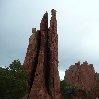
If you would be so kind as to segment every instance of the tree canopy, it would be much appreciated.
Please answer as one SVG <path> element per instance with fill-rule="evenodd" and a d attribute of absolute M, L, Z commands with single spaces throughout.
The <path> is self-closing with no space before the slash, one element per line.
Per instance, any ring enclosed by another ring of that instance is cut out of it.
<path fill-rule="evenodd" d="M 28 88 L 28 85 L 27 78 L 23 70 L 23 66 L 21 64 L 19 60 L 14 60 L 10 65 L 10 66 L 4 68 L 0 67 L 0 99 L 23 99 L 23 97 L 25 94 Z"/>
<path fill-rule="evenodd" d="M 78 88 L 75 86 L 68 85 L 63 79 L 62 81 L 60 81 L 61 92 L 64 97 L 64 99 L 70 99 L 74 96 L 76 96 L 78 92 Z"/>

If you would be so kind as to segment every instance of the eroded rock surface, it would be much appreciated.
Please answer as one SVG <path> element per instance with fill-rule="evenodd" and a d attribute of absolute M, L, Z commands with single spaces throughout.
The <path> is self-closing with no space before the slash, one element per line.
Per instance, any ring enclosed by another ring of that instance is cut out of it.
<path fill-rule="evenodd" d="M 94 69 L 93 64 L 88 64 L 87 61 L 85 62 L 82 63 L 84 64 L 80 64 L 80 62 L 76 63 L 74 64 L 76 65 L 71 65 L 69 69 L 65 71 L 65 80 L 68 84 L 77 86 L 78 88 L 86 91 L 90 91 L 95 83 L 95 73 Z"/>
<path fill-rule="evenodd" d="M 32 34 L 29 40 L 29 43 L 25 59 L 23 66 L 24 66 L 24 70 L 25 70 L 28 76 L 29 88 L 30 86 L 28 93 L 24 98 L 25 99 L 29 98 L 30 99 L 61 99 L 60 88 L 60 82 L 58 68 L 58 41 L 57 28 L 56 11 L 57 10 L 52 9 L 51 13 L 52 15 L 50 22 L 50 26 L 48 29 L 48 13 L 46 12 L 43 17 L 40 24 L 40 30 L 35 31 L 37 30 L 34 27 L 32 30 Z"/>
<path fill-rule="evenodd" d="M 78 98 L 85 99 L 96 99 L 96 98 L 98 99 L 99 97 L 99 75 L 97 72 L 96 74 L 93 66 L 93 64 L 88 64 L 86 60 L 85 62 L 82 63 L 84 64 L 80 64 L 80 62 L 76 63 L 74 64 L 76 65 L 71 65 L 68 70 L 65 71 L 65 75 L 64 79 L 66 83 L 72 86 L 74 86 L 79 87 L 77 88 L 81 91 L 78 92 L 77 98 L 80 97 Z"/>

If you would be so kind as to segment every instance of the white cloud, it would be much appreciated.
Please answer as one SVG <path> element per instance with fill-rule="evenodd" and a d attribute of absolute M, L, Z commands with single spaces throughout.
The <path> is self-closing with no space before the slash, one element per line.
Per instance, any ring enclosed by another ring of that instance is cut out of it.
<path fill-rule="evenodd" d="M 65 72 L 60 70 L 59 69 L 60 80 L 63 80 L 65 75 Z"/>

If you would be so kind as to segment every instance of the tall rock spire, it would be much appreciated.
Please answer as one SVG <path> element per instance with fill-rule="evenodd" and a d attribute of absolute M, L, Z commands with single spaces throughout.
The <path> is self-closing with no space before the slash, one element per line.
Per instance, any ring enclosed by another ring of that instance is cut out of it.
<path fill-rule="evenodd" d="M 40 31 L 48 31 L 48 13 L 46 12 L 43 16 L 43 17 L 40 24 Z"/>
<path fill-rule="evenodd" d="M 29 89 L 28 94 L 23 98 L 25 99 L 29 98 L 30 99 L 61 99 L 60 88 L 60 84 L 58 68 L 58 42 L 57 27 L 56 12 L 53 8 L 51 12 L 52 14 L 51 20 L 50 22 L 50 26 L 48 30 L 48 13 L 46 12 L 43 17 L 40 24 L 40 30 L 35 31 L 37 30 L 34 27 L 32 30 L 33 34 L 31 36 L 29 40 L 29 45 L 27 51 L 27 52 L 23 66 L 24 66 L 24 69 L 28 75 Z"/>
<path fill-rule="evenodd" d="M 50 60 L 49 58 L 50 64 L 50 82 L 49 87 L 50 85 L 51 94 L 53 98 L 51 99 L 60 99 L 60 93 L 59 95 L 60 91 L 60 82 L 58 68 L 58 42 L 57 27 L 56 12 L 56 10 L 52 9 L 51 12 L 52 16 L 50 22 L 50 26 L 48 34 L 49 32 L 48 36 L 49 34 L 49 41 L 50 55 Z"/>

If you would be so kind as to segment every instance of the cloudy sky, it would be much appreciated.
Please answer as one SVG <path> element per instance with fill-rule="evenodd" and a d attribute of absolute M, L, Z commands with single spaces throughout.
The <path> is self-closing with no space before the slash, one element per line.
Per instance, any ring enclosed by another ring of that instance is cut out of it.
<path fill-rule="evenodd" d="M 50 13 L 51 9 L 53 9 L 57 10 L 58 33 L 59 53 L 59 68 L 61 79 L 63 79 L 64 73 L 65 70 L 69 68 L 69 66 L 75 63 L 76 62 L 81 61 L 81 63 L 84 61 L 88 61 L 89 64 L 93 64 L 96 72 L 99 72 L 99 43 L 98 45 L 99 39 L 99 0 L 0 0 L 0 66 L 9 66 L 10 63 L 15 59 L 19 59 L 21 62 L 23 64 L 27 49 L 28 44 L 28 40 L 31 34 L 32 34 L 31 31 L 33 27 L 39 29 L 39 24 L 43 15 L 47 10 L 49 14 L 49 21 L 50 19 Z"/>

